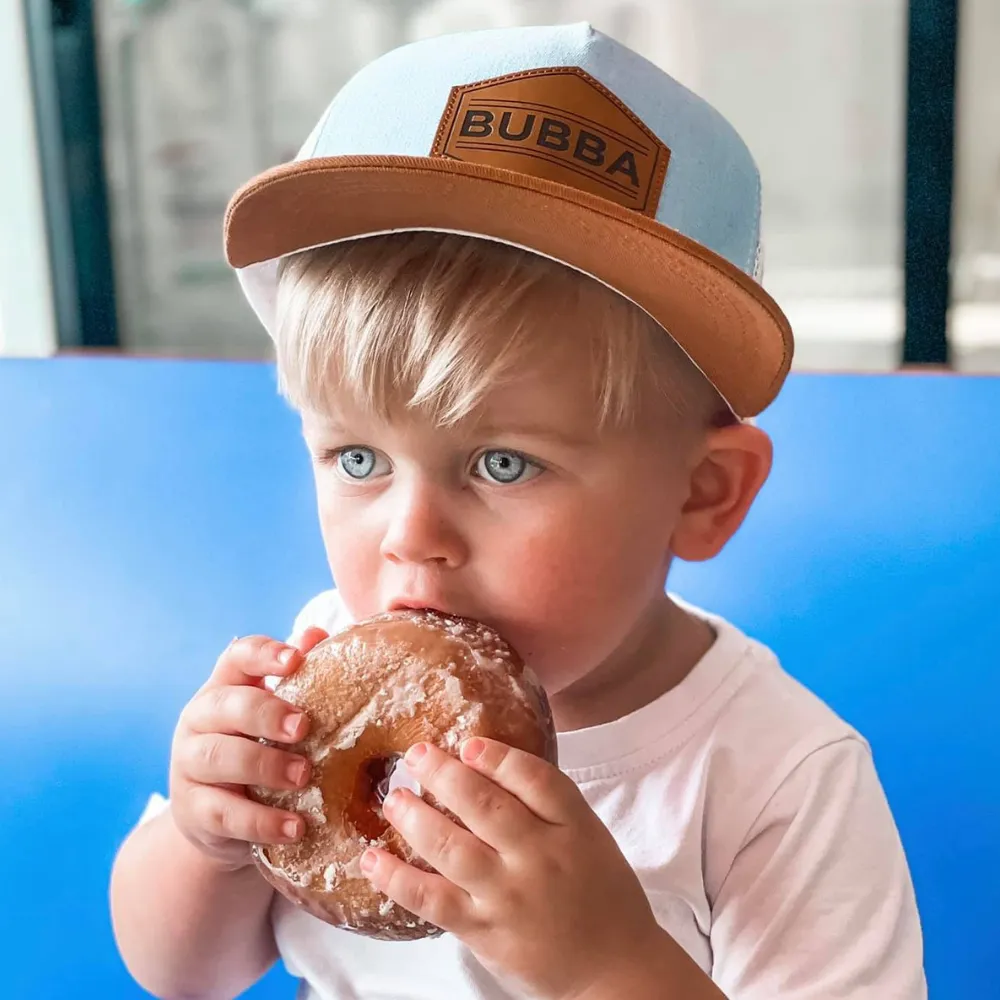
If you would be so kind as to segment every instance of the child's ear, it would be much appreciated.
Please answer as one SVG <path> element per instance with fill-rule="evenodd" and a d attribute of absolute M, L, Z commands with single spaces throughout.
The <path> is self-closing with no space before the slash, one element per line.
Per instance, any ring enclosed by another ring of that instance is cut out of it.
<path fill-rule="evenodd" d="M 770 472 L 773 452 L 771 439 L 764 431 L 750 424 L 739 424 L 711 431 L 702 446 L 700 457 L 691 474 L 688 499 L 683 506 L 672 537 L 672 550 L 674 555 L 685 561 L 703 561 L 716 556 L 740 526 Z"/>

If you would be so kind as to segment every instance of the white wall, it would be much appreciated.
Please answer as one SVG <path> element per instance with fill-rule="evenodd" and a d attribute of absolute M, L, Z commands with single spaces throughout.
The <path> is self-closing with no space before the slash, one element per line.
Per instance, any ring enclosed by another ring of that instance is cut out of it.
<path fill-rule="evenodd" d="M 0 0 L 0 176 L 0 355 L 46 355 L 56 351 L 57 338 L 44 219 L 44 211 L 32 103 L 25 25 L 21 0 Z"/>

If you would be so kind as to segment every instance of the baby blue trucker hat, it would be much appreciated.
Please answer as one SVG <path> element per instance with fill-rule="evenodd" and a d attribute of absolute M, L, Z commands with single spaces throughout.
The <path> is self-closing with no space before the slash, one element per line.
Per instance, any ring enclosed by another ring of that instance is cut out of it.
<path fill-rule="evenodd" d="M 452 232 L 496 240 L 557 260 L 598 280 L 644 309 L 671 335 L 740 417 L 755 416 L 774 399 L 790 367 L 794 341 L 786 316 L 761 286 L 760 177 L 751 154 L 732 126 L 714 109 L 648 60 L 585 23 L 545 27 L 504 28 L 436 37 L 397 48 L 361 69 L 336 95 L 294 161 L 264 172 L 235 193 L 225 217 L 225 248 L 250 303 L 269 333 L 274 333 L 278 263 L 282 257 L 309 248 L 391 232 L 422 230 Z"/>

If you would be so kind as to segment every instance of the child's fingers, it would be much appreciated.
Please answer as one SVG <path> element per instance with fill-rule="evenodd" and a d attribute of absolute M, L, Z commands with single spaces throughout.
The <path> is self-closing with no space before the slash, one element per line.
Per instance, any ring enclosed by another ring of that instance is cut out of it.
<path fill-rule="evenodd" d="M 408 790 L 398 788 L 385 800 L 383 808 L 386 817 L 418 855 L 447 879 L 471 893 L 496 876 L 500 860 L 497 852 L 468 831 L 463 829 L 451 819 L 425 802 Z"/>
<path fill-rule="evenodd" d="M 220 656 L 214 668 L 210 683 L 214 685 L 260 685 L 266 676 L 284 676 L 291 673 L 302 663 L 302 652 L 295 647 L 261 635 L 255 635 L 233 640 Z"/>
<path fill-rule="evenodd" d="M 242 735 L 286 743 L 293 743 L 303 739 L 309 727 L 308 717 L 299 709 L 264 689 L 248 686 L 227 685 L 207 687 L 191 701 L 184 712 L 183 721 L 193 732 Z"/>
<path fill-rule="evenodd" d="M 439 874 L 420 871 L 386 851 L 378 849 L 368 849 L 362 857 L 361 864 L 362 870 L 374 887 L 413 914 L 446 931 L 457 932 L 467 928 L 471 921 L 472 902 L 468 894 Z"/>
<path fill-rule="evenodd" d="M 420 785 L 430 791 L 438 802 L 457 816 L 479 840 L 500 852 L 525 844 L 539 826 L 539 818 L 521 802 L 486 776 L 465 765 L 454 757 L 430 743 L 422 743 L 412 748 L 405 758 L 406 766 Z M 409 842 L 430 863 L 439 869 L 437 862 L 423 853 L 415 842 Z"/>
<path fill-rule="evenodd" d="M 262 786 L 267 788 L 288 790 L 304 787 L 309 775 L 309 764 L 303 757 L 241 737 L 221 734 L 193 734 L 177 745 L 177 763 L 184 777 L 199 784 L 216 785 L 229 784 Z"/>
<path fill-rule="evenodd" d="M 520 801 L 539 817 L 553 824 L 564 825 L 580 813 L 580 807 L 585 804 L 576 785 L 557 768 L 541 758 L 491 739 L 473 738 L 464 743 L 460 752 L 461 760 L 478 772 L 485 775 Z"/>
<path fill-rule="evenodd" d="M 310 626 L 293 643 L 304 653 L 308 652 L 320 642 L 329 637 L 329 634 L 323 629 L 317 626 Z"/>
<path fill-rule="evenodd" d="M 189 789 L 187 806 L 195 826 L 209 835 L 217 838 L 269 844 L 288 843 L 299 840 L 306 830 L 303 818 L 295 813 L 277 809 L 254 802 L 237 792 L 207 785 L 195 785 Z"/>

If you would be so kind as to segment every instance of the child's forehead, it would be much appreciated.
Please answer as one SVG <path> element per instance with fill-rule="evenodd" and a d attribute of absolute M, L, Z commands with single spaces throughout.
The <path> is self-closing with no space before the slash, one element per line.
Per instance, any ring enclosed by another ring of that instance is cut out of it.
<path fill-rule="evenodd" d="M 434 430 L 459 435 L 473 435 L 493 431 L 545 434 L 581 441 L 591 440 L 600 434 L 600 420 L 593 387 L 586 365 L 568 362 L 527 365 L 497 381 L 486 389 L 471 410 L 455 420 L 443 423 L 431 406 L 412 406 L 402 393 L 388 400 L 384 409 L 376 410 L 352 392 L 349 385 L 330 386 L 323 399 L 302 412 L 305 422 L 314 429 L 343 430 L 354 427 L 379 425 L 396 430 Z"/>

